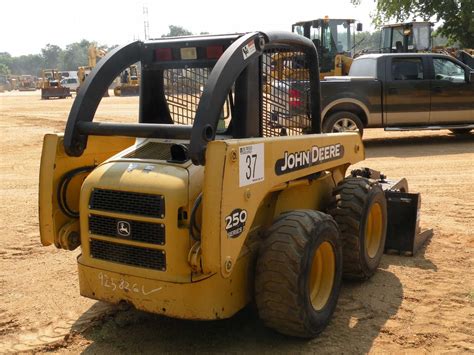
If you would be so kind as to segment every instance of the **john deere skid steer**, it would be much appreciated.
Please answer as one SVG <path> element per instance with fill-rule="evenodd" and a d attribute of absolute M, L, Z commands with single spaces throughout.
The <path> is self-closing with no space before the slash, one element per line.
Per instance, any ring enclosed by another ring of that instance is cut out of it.
<path fill-rule="evenodd" d="M 81 247 L 82 252 L 78 259 L 80 291 L 83 296 L 116 304 L 125 302 L 139 309 L 172 317 L 203 320 L 229 318 L 255 299 L 259 315 L 266 325 L 280 332 L 299 337 L 314 337 L 327 325 L 336 306 L 343 275 L 350 278 L 367 279 L 376 271 L 384 250 L 388 225 L 403 225 L 395 214 L 388 219 L 388 193 L 394 198 L 408 194 L 406 181 L 390 182 L 373 170 L 360 169 L 345 177 L 349 166 L 364 159 L 363 143 L 357 133 L 320 134 L 320 98 L 317 51 L 310 40 L 292 33 L 278 32 L 175 38 L 133 43 L 114 49 L 102 59 L 87 78 L 72 107 L 64 135 L 49 134 L 45 136 L 41 161 L 39 207 L 42 244 L 70 250 Z M 139 115 L 137 124 L 93 122 L 94 115 L 105 90 L 118 74 L 139 60 L 141 64 Z M 309 74 L 291 80 L 304 82 L 301 93 L 307 99 L 294 103 L 284 85 L 266 91 L 262 88 L 272 82 L 271 58 L 273 54 L 293 52 L 306 61 Z M 272 118 L 275 113 L 288 113 L 294 105 L 306 106 L 277 125 Z"/>

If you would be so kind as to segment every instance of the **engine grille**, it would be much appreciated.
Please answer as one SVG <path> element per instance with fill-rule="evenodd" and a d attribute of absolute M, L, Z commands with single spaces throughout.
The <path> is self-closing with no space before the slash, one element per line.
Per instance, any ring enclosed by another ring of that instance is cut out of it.
<path fill-rule="evenodd" d="M 135 266 L 164 271 L 166 270 L 166 256 L 163 250 L 151 249 L 119 244 L 94 239 L 90 239 L 90 253 L 93 258 Z"/>
<path fill-rule="evenodd" d="M 163 195 L 155 195 L 131 192 L 110 190 L 98 189 L 94 189 L 91 194 L 89 204 L 91 209 L 98 210 L 116 212 L 120 213 L 147 216 L 160 218 L 164 218 L 165 214 L 165 203 Z"/>
<path fill-rule="evenodd" d="M 89 227 L 90 233 L 100 235 L 114 237 L 121 239 L 131 240 L 155 244 L 165 245 L 165 225 L 163 224 L 126 220 L 105 216 L 91 215 L 89 218 Z M 120 233 L 119 228 L 119 222 L 126 222 L 130 227 L 127 233 Z"/>

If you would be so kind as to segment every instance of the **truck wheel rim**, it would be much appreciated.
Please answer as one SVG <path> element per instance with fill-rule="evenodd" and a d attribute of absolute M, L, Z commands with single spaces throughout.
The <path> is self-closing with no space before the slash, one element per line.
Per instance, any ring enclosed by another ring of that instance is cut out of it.
<path fill-rule="evenodd" d="M 332 132 L 338 132 L 355 131 L 359 131 L 358 127 L 354 121 L 348 118 L 341 118 L 334 123 Z"/>
<path fill-rule="evenodd" d="M 313 308 L 318 311 L 322 309 L 326 304 L 330 296 L 333 287 L 335 271 L 335 257 L 332 245 L 328 242 L 323 242 L 317 249 L 314 254 L 311 268 L 309 288 L 311 301 Z"/>
<path fill-rule="evenodd" d="M 374 203 L 371 207 L 369 211 L 366 223 L 365 234 L 365 246 L 367 253 L 370 258 L 374 258 L 378 252 L 382 238 L 382 226 L 383 222 L 382 213 L 382 209 L 379 203 Z"/>

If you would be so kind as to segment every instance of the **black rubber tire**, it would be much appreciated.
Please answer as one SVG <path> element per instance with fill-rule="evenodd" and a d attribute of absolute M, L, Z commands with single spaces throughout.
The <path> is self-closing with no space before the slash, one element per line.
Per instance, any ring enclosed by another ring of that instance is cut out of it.
<path fill-rule="evenodd" d="M 384 250 L 386 238 L 387 224 L 387 203 L 383 190 L 379 184 L 362 177 L 349 177 L 340 182 L 333 192 L 333 199 L 329 211 L 336 221 L 339 227 L 343 244 L 343 278 L 350 280 L 364 280 L 368 279 L 375 273 L 380 263 Z M 376 253 L 370 258 L 366 241 L 366 226 L 370 209 L 374 203 L 379 203 L 381 211 L 381 238 Z"/>
<path fill-rule="evenodd" d="M 255 299 L 259 315 L 265 325 L 281 333 L 292 336 L 304 338 L 312 338 L 322 332 L 329 322 L 336 306 L 340 290 L 342 275 L 342 247 L 337 225 L 332 217 L 322 212 L 310 210 L 296 210 L 281 214 L 274 222 L 267 232 L 265 238 L 260 247 L 257 262 L 255 285 Z M 309 291 L 310 273 L 315 252 L 323 242 L 328 242 L 332 248 L 334 259 L 334 276 L 329 297 L 318 311 L 313 308 Z"/>
<path fill-rule="evenodd" d="M 450 131 L 454 134 L 456 135 L 461 134 L 466 134 L 470 133 L 472 129 L 468 128 L 464 128 L 460 129 L 451 129 Z"/>
<path fill-rule="evenodd" d="M 341 132 L 334 129 L 334 127 L 338 121 L 342 119 L 346 119 L 350 121 L 353 125 L 357 126 L 357 128 L 361 137 L 363 136 L 364 125 L 359 117 L 355 114 L 351 112 L 347 111 L 340 111 L 330 115 L 326 118 L 325 118 L 323 122 L 322 129 L 324 133 L 330 133 Z"/>

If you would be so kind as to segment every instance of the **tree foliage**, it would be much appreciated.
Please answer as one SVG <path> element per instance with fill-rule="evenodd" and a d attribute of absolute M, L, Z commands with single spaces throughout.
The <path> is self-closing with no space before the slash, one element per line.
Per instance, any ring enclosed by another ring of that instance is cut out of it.
<path fill-rule="evenodd" d="M 357 32 L 355 36 L 355 44 L 356 44 L 355 48 L 356 52 L 365 51 L 378 51 L 380 47 L 381 39 L 381 31 L 377 31 L 373 32 L 363 31 L 365 32 Z"/>
<path fill-rule="evenodd" d="M 18 75 L 27 74 L 41 76 L 42 69 L 58 69 L 64 71 L 76 71 L 79 66 L 84 66 L 88 65 L 88 49 L 92 42 L 84 39 L 80 41 L 68 44 L 64 49 L 57 45 L 48 43 L 45 47 L 41 49 L 41 53 L 35 54 L 24 55 L 13 57 L 7 52 L 0 52 L 0 70 L 7 71 L 12 74 Z M 192 35 L 193 33 L 183 27 L 174 25 L 169 25 L 169 32 L 161 37 L 171 37 Z M 97 47 L 107 52 L 116 47 L 118 45 L 109 46 L 97 44 Z"/>
<path fill-rule="evenodd" d="M 169 32 L 166 34 L 162 35 L 162 37 L 175 37 L 184 36 L 193 35 L 193 33 L 183 27 L 174 25 L 169 25 Z"/>
<path fill-rule="evenodd" d="M 461 47 L 470 48 L 474 48 L 474 0 L 377 0 L 374 22 L 377 26 L 395 21 L 397 22 L 412 21 L 417 19 L 428 20 L 434 18 L 438 21 L 442 21 L 442 25 L 438 29 L 439 34 L 446 37 L 451 43 L 458 42 Z M 362 0 L 351 0 L 355 5 L 359 4 Z"/>
<path fill-rule="evenodd" d="M 8 66 L 4 65 L 6 64 L 0 63 L 0 75 L 6 75 L 10 74 L 10 70 L 9 70 Z"/>
<path fill-rule="evenodd" d="M 19 75 L 26 74 L 41 76 L 42 69 L 57 69 L 67 71 L 76 71 L 79 66 L 84 66 L 88 65 L 88 57 L 87 53 L 89 47 L 92 42 L 84 39 L 79 42 L 75 42 L 67 45 L 65 49 L 53 44 L 48 44 L 42 49 L 40 54 L 35 54 L 23 55 L 16 57 L 12 57 L 8 52 L 0 52 L 0 67 L 6 66 L 11 74 Z M 117 46 L 109 47 L 102 45 L 99 48 L 107 51 Z"/>

